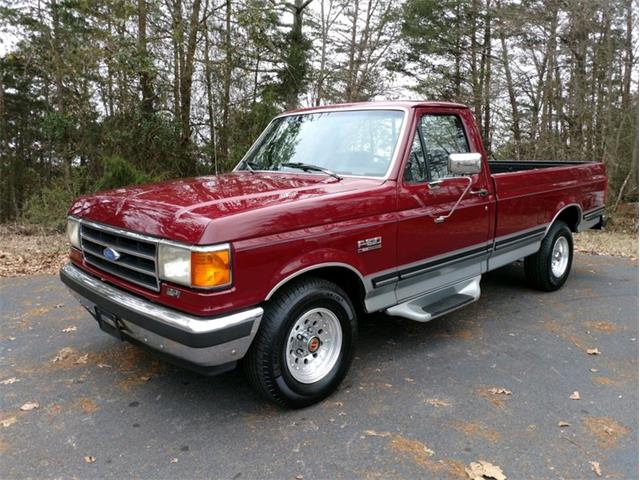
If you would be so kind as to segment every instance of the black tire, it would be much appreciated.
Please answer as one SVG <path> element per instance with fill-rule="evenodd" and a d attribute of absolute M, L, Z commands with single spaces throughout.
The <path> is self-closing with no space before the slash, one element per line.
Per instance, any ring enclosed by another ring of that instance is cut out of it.
<path fill-rule="evenodd" d="M 267 399 L 281 406 L 289 408 L 302 408 L 313 404 L 325 398 L 335 390 L 346 375 L 352 360 L 357 338 L 357 322 L 354 308 L 349 298 L 341 288 L 331 282 L 316 277 L 307 277 L 294 281 L 279 292 L 264 305 L 264 313 L 260 327 L 247 354 L 243 360 L 243 366 L 247 377 L 252 386 Z M 332 369 L 321 379 L 313 383 L 300 383 L 291 374 L 285 358 L 290 331 L 301 316 L 314 308 L 324 308 L 330 310 L 338 319 L 342 334 L 342 344 L 338 358 Z"/>
<path fill-rule="evenodd" d="M 528 284 L 532 287 L 539 290 L 548 292 L 560 289 L 566 281 L 570 273 L 573 259 L 573 245 L 572 232 L 564 222 L 558 221 L 553 224 L 544 238 L 538 252 L 525 258 L 524 265 L 525 276 Z M 552 272 L 552 254 L 554 246 L 559 237 L 565 237 L 568 243 L 569 251 L 568 263 L 562 275 L 558 277 Z"/>

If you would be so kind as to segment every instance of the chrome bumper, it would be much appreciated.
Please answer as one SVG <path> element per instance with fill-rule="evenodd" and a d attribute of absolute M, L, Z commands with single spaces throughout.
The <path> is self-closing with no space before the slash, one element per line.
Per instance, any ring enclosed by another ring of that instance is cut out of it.
<path fill-rule="evenodd" d="M 215 367 L 230 366 L 245 355 L 256 333 L 263 315 L 263 309 L 259 307 L 227 315 L 209 318 L 197 317 L 164 307 L 128 293 L 87 274 L 72 264 L 67 264 L 60 270 L 60 278 L 78 300 L 98 322 L 102 329 L 118 337 L 162 353 L 171 361 L 204 373 L 215 372 Z"/>

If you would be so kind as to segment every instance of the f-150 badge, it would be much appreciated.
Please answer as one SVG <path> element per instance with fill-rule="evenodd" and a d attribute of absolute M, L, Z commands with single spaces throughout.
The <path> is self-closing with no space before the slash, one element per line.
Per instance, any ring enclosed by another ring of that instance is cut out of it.
<path fill-rule="evenodd" d="M 357 244 L 358 250 L 357 248 L 358 253 L 362 253 L 373 250 L 382 248 L 382 236 L 377 237 L 369 238 L 368 239 L 358 240 Z"/>

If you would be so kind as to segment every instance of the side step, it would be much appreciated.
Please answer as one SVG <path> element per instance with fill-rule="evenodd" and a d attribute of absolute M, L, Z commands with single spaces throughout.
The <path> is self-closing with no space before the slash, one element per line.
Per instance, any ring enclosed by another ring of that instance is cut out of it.
<path fill-rule="evenodd" d="M 470 280 L 464 281 L 450 287 L 415 298 L 387 309 L 386 313 L 393 316 L 398 316 L 420 322 L 426 322 L 476 301 L 480 296 L 480 275 Z"/>

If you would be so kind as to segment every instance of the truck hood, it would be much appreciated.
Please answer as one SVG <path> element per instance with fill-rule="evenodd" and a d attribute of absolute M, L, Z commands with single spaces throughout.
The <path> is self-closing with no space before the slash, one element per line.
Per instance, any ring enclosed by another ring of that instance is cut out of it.
<path fill-rule="evenodd" d="M 253 173 L 247 172 L 235 172 L 216 176 L 207 176 L 110 190 L 79 198 L 70 209 L 69 214 L 85 219 L 153 236 L 194 244 L 209 244 L 235 240 L 261 234 L 272 234 L 298 227 L 313 226 L 327 221 L 326 215 L 318 215 L 320 205 L 314 200 L 326 196 L 340 197 L 353 191 L 380 186 L 384 180 L 344 178 L 340 181 L 323 175 Z M 302 204 L 304 210 L 316 211 L 316 214 L 292 219 L 293 211 L 300 210 Z"/>

